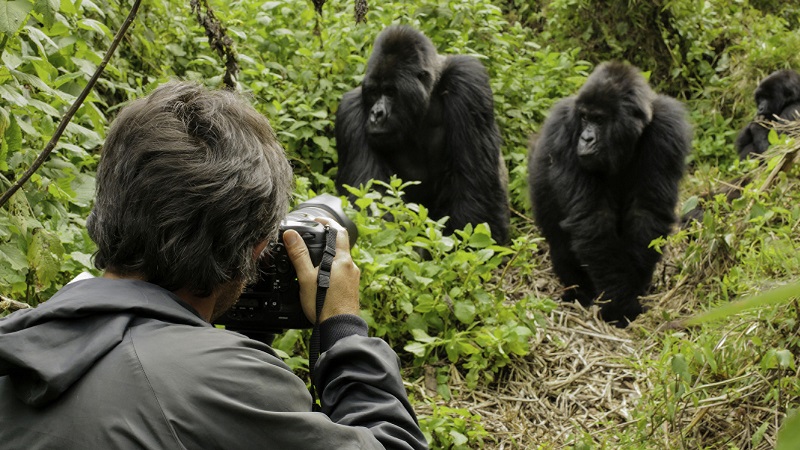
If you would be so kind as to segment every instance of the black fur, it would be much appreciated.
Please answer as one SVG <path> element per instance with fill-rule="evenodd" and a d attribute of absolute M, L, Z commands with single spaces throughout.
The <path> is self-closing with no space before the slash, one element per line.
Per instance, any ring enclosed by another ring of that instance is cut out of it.
<path fill-rule="evenodd" d="M 412 28 L 392 25 L 377 37 L 362 85 L 344 95 L 337 113 L 335 129 L 339 159 L 336 186 L 345 195 L 344 185 L 359 186 L 372 178 L 387 181 L 393 173 L 406 181 L 416 180 L 422 183 L 406 189 L 405 201 L 426 205 L 433 219 L 449 216 L 447 232 L 463 228 L 466 224 L 489 223 L 494 239 L 502 243 L 508 240 L 509 214 L 507 200 L 507 178 L 500 151 L 501 138 L 494 119 L 492 94 L 486 70 L 477 59 L 467 56 L 439 56 L 429 38 Z"/>
<path fill-rule="evenodd" d="M 751 154 L 762 154 L 769 147 L 768 135 L 770 131 L 756 120 L 773 121 L 777 118 L 792 120 L 800 119 L 800 74 L 791 70 L 779 70 L 771 74 L 760 83 L 755 92 L 755 100 L 758 109 L 756 119 L 746 125 L 737 138 L 735 145 L 740 159 L 746 158 Z"/>
<path fill-rule="evenodd" d="M 529 156 L 529 183 L 535 219 L 549 245 L 554 272 L 568 289 L 562 298 L 567 301 L 578 300 L 586 306 L 599 296 L 608 301 L 600 305 L 602 318 L 623 328 L 643 311 L 637 297 L 647 290 L 660 255 L 648 246 L 653 239 L 668 234 L 676 219 L 674 211 L 678 197 L 678 186 L 685 170 L 685 159 L 691 148 L 691 129 L 687 121 L 684 107 L 674 99 L 654 93 L 635 67 L 617 62 L 601 64 L 591 75 L 576 97 L 565 98 L 553 107 Z"/>

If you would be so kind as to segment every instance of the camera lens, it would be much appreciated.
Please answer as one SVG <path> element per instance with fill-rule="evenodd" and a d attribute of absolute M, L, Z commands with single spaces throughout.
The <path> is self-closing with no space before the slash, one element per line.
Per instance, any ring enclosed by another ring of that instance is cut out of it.
<path fill-rule="evenodd" d="M 341 198 L 328 194 L 322 194 L 318 196 L 300 204 L 291 212 L 287 215 L 287 219 L 298 220 L 296 221 L 311 220 L 315 217 L 323 217 L 331 219 L 335 221 L 347 230 L 351 247 L 355 244 L 358 234 L 358 230 L 354 222 L 345 215 L 341 205 Z"/>

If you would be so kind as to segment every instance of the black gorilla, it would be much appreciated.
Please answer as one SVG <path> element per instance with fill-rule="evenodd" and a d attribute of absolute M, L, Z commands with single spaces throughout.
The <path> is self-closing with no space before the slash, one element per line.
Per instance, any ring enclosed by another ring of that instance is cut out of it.
<path fill-rule="evenodd" d="M 755 92 L 755 99 L 757 106 L 757 113 L 756 120 L 773 121 L 777 118 L 792 120 L 800 118 L 800 74 L 791 70 L 779 70 L 771 74 L 760 83 Z M 743 159 L 754 153 L 759 154 L 763 153 L 769 146 L 768 137 L 769 129 L 753 120 L 742 130 L 737 138 L 735 145 L 740 158 Z"/>
<path fill-rule="evenodd" d="M 757 114 L 755 120 L 747 124 L 738 135 L 735 146 L 740 159 L 744 159 L 754 154 L 762 154 L 769 146 L 768 136 L 770 129 L 757 121 L 773 121 L 779 118 L 787 120 L 795 120 L 800 119 L 800 74 L 790 70 L 780 70 L 772 73 L 760 83 L 755 92 L 755 99 L 757 107 Z M 749 184 L 751 179 L 748 175 L 728 182 L 726 186 L 716 191 L 704 194 L 703 198 L 707 200 L 723 193 L 729 202 L 741 197 L 744 187 Z M 689 226 L 693 220 L 702 221 L 704 212 L 703 207 L 697 206 L 685 214 L 681 219 L 684 228 Z"/>
<path fill-rule="evenodd" d="M 507 200 L 507 175 L 500 151 L 501 139 L 494 118 L 492 93 L 486 71 L 476 58 L 461 55 L 447 56 L 439 55 L 430 40 L 420 32 L 406 26 L 393 26 L 384 30 L 376 39 L 362 85 L 344 95 L 337 113 L 335 129 L 339 159 L 336 186 L 345 195 L 344 185 L 359 186 L 372 178 L 387 181 L 393 173 L 407 181 L 416 180 L 422 183 L 407 188 L 405 200 L 425 205 L 433 219 L 449 216 L 448 233 L 467 224 L 488 223 L 495 240 L 502 243 L 508 240 L 509 214 Z"/>
<path fill-rule="evenodd" d="M 567 301 L 577 300 L 586 306 L 599 296 L 608 301 L 601 304 L 602 318 L 623 328 L 643 311 L 637 297 L 649 287 L 659 253 L 648 247 L 653 239 L 668 234 L 676 219 L 674 211 L 678 196 L 678 186 L 685 169 L 685 159 L 691 148 L 691 132 L 683 106 L 677 100 L 654 93 L 635 67 L 617 62 L 601 64 L 591 75 L 576 97 L 565 98 L 554 106 L 529 157 L 529 183 L 535 219 L 549 245 L 554 272 L 568 289 L 562 298 Z"/>

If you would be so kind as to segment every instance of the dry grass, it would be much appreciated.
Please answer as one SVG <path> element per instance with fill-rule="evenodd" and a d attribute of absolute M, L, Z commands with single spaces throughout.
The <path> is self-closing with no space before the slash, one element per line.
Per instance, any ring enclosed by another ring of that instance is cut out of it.
<path fill-rule="evenodd" d="M 687 394 L 676 400 L 678 410 L 673 419 L 654 422 L 644 414 L 640 400 L 653 393 L 663 380 L 661 372 L 670 369 L 658 364 L 665 336 L 670 333 L 693 340 L 692 331 L 683 330 L 678 322 L 664 319 L 685 317 L 700 310 L 696 287 L 702 280 L 725 273 L 735 261 L 716 264 L 720 255 L 710 251 L 706 261 L 678 271 L 675 261 L 684 248 L 667 248 L 664 260 L 657 269 L 652 294 L 642 300 L 651 310 L 624 330 L 611 327 L 598 318 L 596 306 L 587 310 L 576 304 L 562 304 L 549 315 L 531 341 L 531 354 L 510 366 L 494 381 L 469 390 L 454 369 L 450 386 L 453 398 L 447 402 L 425 387 L 425 379 L 416 380 L 410 387 L 416 395 L 436 404 L 465 409 L 481 416 L 481 423 L 493 439 L 482 443 L 487 448 L 567 448 L 573 446 L 575 436 L 604 436 L 594 441 L 597 448 L 630 448 L 632 444 L 614 441 L 628 427 L 639 427 L 647 438 L 633 448 L 774 448 L 777 430 L 788 407 L 800 407 L 800 398 L 781 396 L 786 390 L 778 389 L 778 398 L 771 398 L 778 380 L 793 376 L 784 370 L 762 370 L 756 358 L 725 379 L 710 379 L 707 366 L 700 369 Z M 561 287 L 550 268 L 545 252 L 541 252 L 537 266 L 545 268 L 532 274 L 504 273 L 503 285 L 510 298 L 532 291 L 538 296 L 557 298 Z M 752 171 L 759 192 L 770 189 L 780 172 L 789 170 L 800 152 L 800 122 L 775 124 L 779 131 L 798 137 L 796 145 L 769 153 L 783 155 L 778 164 L 770 168 L 765 164 Z M 768 321 L 736 319 L 718 327 L 721 337 L 714 348 L 715 352 L 733 351 L 725 346 L 732 342 L 743 342 L 753 336 L 768 336 L 777 332 Z M 800 337 L 800 323 L 795 330 L 779 330 L 783 337 Z M 430 404 L 417 402 L 417 413 L 431 415 Z M 753 435 L 763 432 L 763 438 L 754 446 Z M 650 397 L 650 409 L 659 407 L 657 400 Z M 701 400 L 690 403 L 688 393 Z M 737 229 L 747 227 L 743 218 Z M 470 447 L 481 447 L 480 443 L 470 443 Z M 800 190 L 800 181 L 794 180 L 796 188 Z M 797 308 L 796 303 L 785 308 Z"/>

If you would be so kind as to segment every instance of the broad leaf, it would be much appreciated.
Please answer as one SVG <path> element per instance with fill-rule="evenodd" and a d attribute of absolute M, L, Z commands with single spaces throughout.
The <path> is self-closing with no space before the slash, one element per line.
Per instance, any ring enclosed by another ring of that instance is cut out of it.
<path fill-rule="evenodd" d="M 21 26 L 24 20 L 32 8 L 32 6 L 29 2 L 21 0 L 8 1 L 6 0 L 0 0 L 0 31 L 8 36 L 13 36 Z"/>
<path fill-rule="evenodd" d="M 55 15 L 59 10 L 60 2 L 59 0 L 36 0 L 34 6 L 34 10 L 42 15 L 44 22 L 47 27 L 51 27 L 54 23 Z"/>

